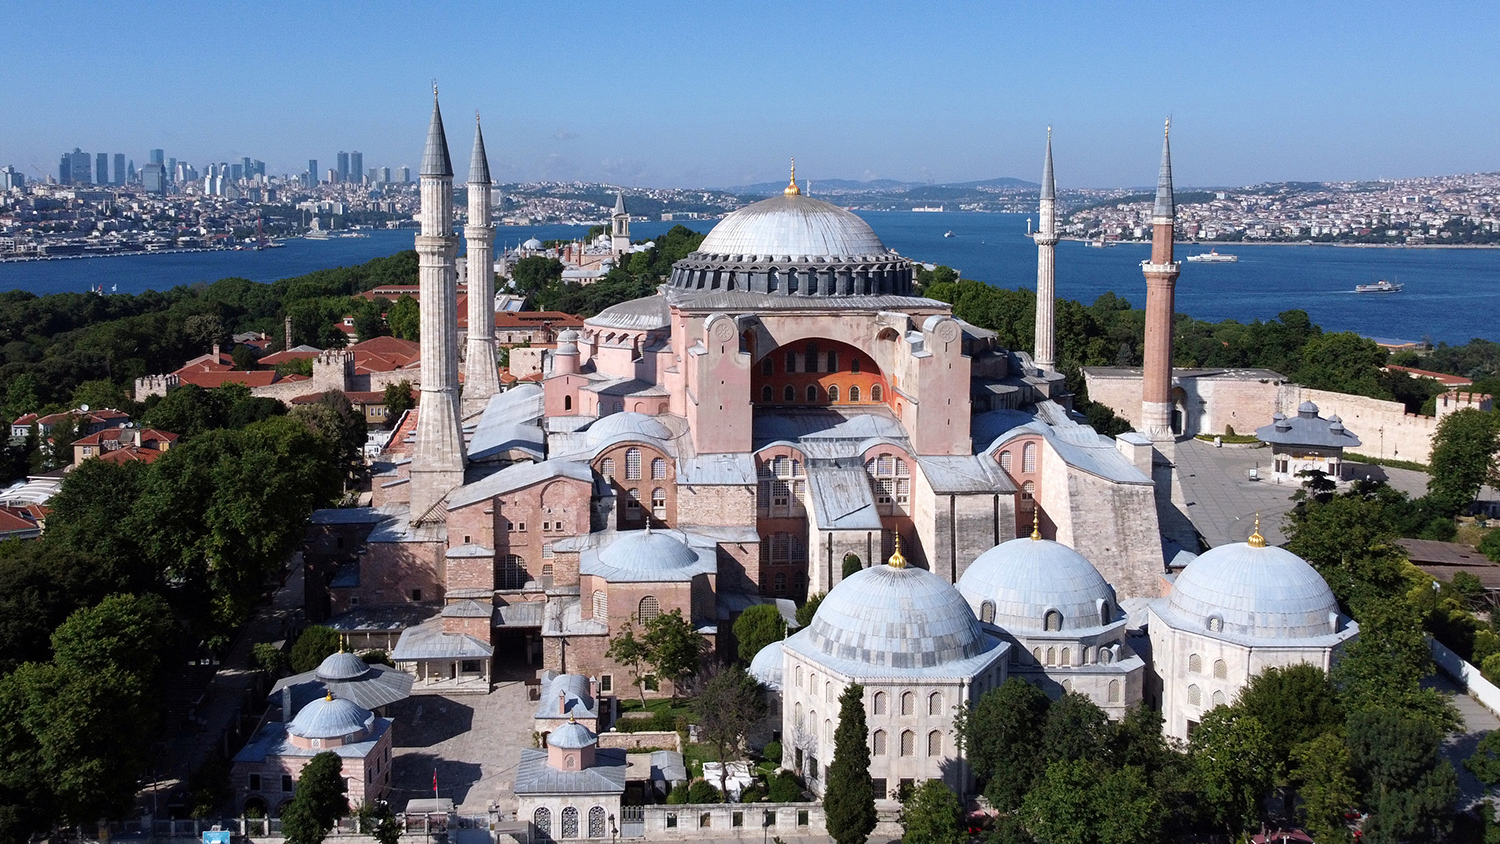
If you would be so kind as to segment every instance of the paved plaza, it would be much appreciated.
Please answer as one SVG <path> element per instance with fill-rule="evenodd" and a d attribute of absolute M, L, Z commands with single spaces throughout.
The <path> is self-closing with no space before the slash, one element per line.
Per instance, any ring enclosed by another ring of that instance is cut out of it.
<path fill-rule="evenodd" d="M 438 796 L 453 800 L 459 814 L 481 816 L 497 806 L 504 817 L 512 817 L 517 803 L 511 790 L 520 750 L 532 746 L 532 713 L 536 704 L 529 702 L 525 684 L 516 678 L 496 683 L 494 691 L 488 695 L 415 695 L 388 708 L 395 721 L 391 805 L 399 810 L 411 799 L 433 797 L 433 776 L 436 769 Z"/>

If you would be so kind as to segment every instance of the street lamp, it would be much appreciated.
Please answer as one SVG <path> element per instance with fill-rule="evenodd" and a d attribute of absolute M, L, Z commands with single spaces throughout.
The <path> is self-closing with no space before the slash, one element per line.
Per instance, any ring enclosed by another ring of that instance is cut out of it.
<path fill-rule="evenodd" d="M 618 833 L 616 822 L 616 818 L 614 814 L 610 814 L 608 818 L 610 826 L 612 844 L 614 844 Z"/>

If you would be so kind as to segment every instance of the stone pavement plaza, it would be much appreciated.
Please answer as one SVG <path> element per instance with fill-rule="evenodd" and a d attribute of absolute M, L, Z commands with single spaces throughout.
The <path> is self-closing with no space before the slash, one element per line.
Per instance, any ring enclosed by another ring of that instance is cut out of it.
<path fill-rule="evenodd" d="M 395 809 L 402 810 L 410 799 L 433 797 L 433 772 L 437 772 L 438 796 L 452 799 L 460 815 L 483 815 L 495 806 L 509 819 L 517 808 L 511 788 L 521 749 L 533 746 L 532 714 L 536 704 L 529 701 L 525 684 L 515 679 L 498 682 L 490 695 L 415 695 L 390 707 L 388 714 L 395 719 L 392 790 L 388 800 Z"/>

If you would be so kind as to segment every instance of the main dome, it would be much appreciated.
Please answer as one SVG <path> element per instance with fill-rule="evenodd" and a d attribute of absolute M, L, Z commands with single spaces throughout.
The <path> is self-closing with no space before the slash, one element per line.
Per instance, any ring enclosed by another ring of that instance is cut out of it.
<path fill-rule="evenodd" d="M 1295 554 L 1275 546 L 1258 547 L 1249 543 L 1234 543 L 1213 548 L 1195 559 L 1177 576 L 1166 605 L 1179 621 L 1203 630 L 1251 638 L 1284 640 L 1323 637 L 1339 633 L 1341 620 L 1336 599 L 1327 584 L 1311 566 Z"/>
<path fill-rule="evenodd" d="M 986 602 L 993 606 L 993 624 L 1008 631 L 1040 632 L 1044 630 L 1048 611 L 1060 613 L 1060 630 L 1071 631 L 1093 629 L 1119 621 L 1122 615 L 1115 603 L 1113 591 L 1095 567 L 1074 549 L 1051 540 L 1019 538 L 998 545 L 981 554 L 959 579 L 957 588 L 977 614 L 984 618 Z"/>
<path fill-rule="evenodd" d="M 286 727 L 292 735 L 307 739 L 349 738 L 370 728 L 374 719 L 373 713 L 348 700 L 330 696 L 312 701 L 302 708 Z"/>
<path fill-rule="evenodd" d="M 760 201 L 730 213 L 711 230 L 697 251 L 712 254 L 735 255 L 764 255 L 785 260 L 801 260 L 807 257 L 838 257 L 851 258 L 887 254 L 888 250 L 865 221 L 850 212 L 826 202 L 808 197 L 783 195 Z"/>
<path fill-rule="evenodd" d="M 841 581 L 825 596 L 806 632 L 805 652 L 814 657 L 832 658 L 874 668 L 899 669 L 931 668 L 981 655 L 990 644 L 964 598 L 940 576 L 919 568 L 878 565 L 860 571 Z M 787 645 L 803 638 L 799 633 Z"/>

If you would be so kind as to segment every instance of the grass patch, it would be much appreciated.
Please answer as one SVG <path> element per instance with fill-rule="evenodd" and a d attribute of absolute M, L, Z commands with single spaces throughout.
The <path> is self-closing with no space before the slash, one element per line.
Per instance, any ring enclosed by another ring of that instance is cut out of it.
<path fill-rule="evenodd" d="M 1385 459 L 1357 454 L 1347 454 L 1344 459 L 1346 464 L 1351 463 L 1357 463 L 1418 471 L 1430 474 L 1430 466 L 1410 461 L 1391 459 Z"/>
<path fill-rule="evenodd" d="M 679 698 L 675 703 L 669 698 L 649 699 L 644 704 L 637 698 L 628 700 L 620 698 L 620 713 L 641 712 L 647 712 L 657 715 L 667 713 L 674 717 L 680 715 L 692 718 L 692 708 L 690 699 Z"/>
<path fill-rule="evenodd" d="M 701 777 L 704 762 L 718 762 L 717 750 L 710 745 L 702 743 L 685 743 L 683 751 L 684 762 L 692 776 Z"/>
<path fill-rule="evenodd" d="M 1199 440 L 1212 443 L 1215 439 L 1219 439 L 1225 444 L 1252 444 L 1260 442 L 1256 436 L 1249 435 L 1198 434 L 1195 438 Z"/>

